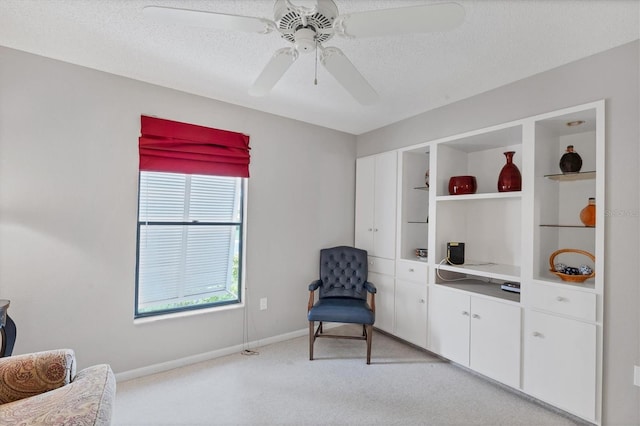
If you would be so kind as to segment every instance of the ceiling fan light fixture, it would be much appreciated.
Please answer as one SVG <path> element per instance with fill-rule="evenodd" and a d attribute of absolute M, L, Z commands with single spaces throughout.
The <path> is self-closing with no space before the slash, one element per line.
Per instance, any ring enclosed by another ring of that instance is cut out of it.
<path fill-rule="evenodd" d="M 295 46 L 298 51 L 304 53 L 311 52 L 315 50 L 316 46 L 316 33 L 313 29 L 309 27 L 305 27 L 300 29 L 295 32 Z"/>
<path fill-rule="evenodd" d="M 314 30 L 318 43 L 322 43 L 327 41 L 333 37 L 333 23 L 338 14 L 338 8 L 332 0 L 324 0 L 317 3 L 314 10 L 297 6 L 286 0 L 276 0 L 274 7 L 274 18 L 275 24 L 282 38 L 292 43 L 296 44 L 296 33 L 299 29 L 309 27 Z"/>

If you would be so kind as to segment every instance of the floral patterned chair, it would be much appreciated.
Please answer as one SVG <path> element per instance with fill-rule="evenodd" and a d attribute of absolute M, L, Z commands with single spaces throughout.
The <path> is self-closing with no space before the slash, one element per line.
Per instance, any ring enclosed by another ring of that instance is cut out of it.
<path fill-rule="evenodd" d="M 6 426 L 19 425 L 101 425 L 110 425 L 116 386 L 115 377 L 109 365 L 103 364 L 86 368 L 76 374 L 76 363 L 74 351 L 67 349 L 61 349 L 0 358 L 0 425 Z"/>

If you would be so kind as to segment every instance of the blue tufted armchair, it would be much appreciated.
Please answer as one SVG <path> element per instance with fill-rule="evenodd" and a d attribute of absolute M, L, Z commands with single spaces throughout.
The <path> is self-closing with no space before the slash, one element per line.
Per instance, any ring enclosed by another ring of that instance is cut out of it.
<path fill-rule="evenodd" d="M 309 322 L 309 348 L 310 360 L 313 360 L 313 351 L 315 340 L 320 337 L 343 338 L 366 340 L 367 344 L 367 364 L 370 364 L 371 347 L 373 327 L 375 319 L 375 286 L 367 280 L 368 269 L 367 264 L 367 251 L 351 247 L 340 246 L 321 250 L 320 255 L 320 279 L 313 281 L 309 286 L 308 318 Z M 351 336 L 327 334 L 323 332 L 323 322 L 363 324 L 362 336 Z M 314 304 L 314 294 L 318 289 L 318 300 Z M 371 301 L 369 306 L 367 298 L 369 293 Z M 320 323 L 314 331 L 316 321 Z"/>

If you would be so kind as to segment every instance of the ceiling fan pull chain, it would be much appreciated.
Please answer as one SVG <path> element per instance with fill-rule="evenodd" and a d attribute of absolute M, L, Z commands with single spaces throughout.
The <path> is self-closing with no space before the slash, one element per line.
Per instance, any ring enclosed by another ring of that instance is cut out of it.
<path fill-rule="evenodd" d="M 315 54 L 315 70 L 314 81 L 314 85 L 317 85 L 318 67 L 318 41 L 317 37 L 318 36 L 314 37 L 316 45 Z"/>

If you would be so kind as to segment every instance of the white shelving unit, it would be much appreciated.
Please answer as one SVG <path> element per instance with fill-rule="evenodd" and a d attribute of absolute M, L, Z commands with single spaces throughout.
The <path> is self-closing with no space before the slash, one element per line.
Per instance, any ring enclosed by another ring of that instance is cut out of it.
<path fill-rule="evenodd" d="M 498 176 L 506 161 L 504 152 L 515 151 L 514 162 L 522 172 L 523 150 L 523 128 L 521 124 L 508 124 L 437 141 L 433 144 L 435 179 L 438 185 L 432 197 L 434 222 L 433 248 L 435 257 L 433 283 L 443 285 L 449 285 L 464 277 L 476 279 L 476 286 L 500 284 L 505 281 L 521 282 L 522 224 L 522 191 L 498 192 Z M 448 189 L 450 177 L 459 175 L 471 175 L 476 177 L 478 190 L 475 194 L 450 195 Z M 453 265 L 447 262 L 446 246 L 448 242 L 465 242 L 465 264 Z M 498 298 L 512 299 L 512 295 L 502 292 L 494 295 Z M 522 186 L 526 191 L 526 181 Z M 456 274 L 442 274 L 448 272 Z"/>
<path fill-rule="evenodd" d="M 396 196 L 395 259 L 384 259 L 383 265 L 372 268 L 387 295 L 393 293 L 393 301 L 385 299 L 381 326 L 384 330 L 595 424 L 601 423 L 604 298 L 604 165 L 604 101 L 598 101 L 419 144 L 397 150 L 398 166 Z M 550 272 L 549 257 L 557 250 L 566 248 L 583 250 L 595 255 L 595 262 L 578 254 L 562 253 L 562 262 L 571 266 L 590 264 L 596 275 L 582 283 L 565 282 Z M 513 161 L 522 174 L 522 191 L 498 192 L 498 176 L 506 161 L 504 152 L 515 151 Z M 563 174 L 559 168 L 559 161 L 567 146 L 572 144 L 584 162 L 580 173 Z M 475 194 L 451 195 L 448 191 L 449 178 L 463 175 L 476 176 L 477 190 Z M 446 261 L 447 242 L 465 242 L 465 262 L 457 266 Z M 596 198 L 596 227 L 586 227 L 578 216 L 592 196 Z M 500 289 L 503 282 L 520 283 L 520 294 Z M 428 248 L 428 260 L 417 260 L 415 248 Z M 428 169 L 430 178 L 428 189 L 423 179 Z M 566 126 L 570 122 L 584 121 L 580 126 Z"/>
<path fill-rule="evenodd" d="M 596 424 L 601 422 L 602 385 L 604 268 L 604 208 L 596 208 L 596 227 L 587 227 L 579 220 L 580 211 L 587 205 L 589 197 L 595 197 L 597 206 L 605 206 L 604 165 L 604 101 L 537 116 L 533 122 L 534 144 L 534 169 L 531 226 L 532 232 L 532 263 L 524 301 L 525 322 L 523 344 L 523 391 Z M 595 256 L 595 262 L 581 254 L 562 254 L 554 260 L 572 266 L 587 264 L 595 270 L 596 275 L 582 283 L 563 281 L 551 272 L 550 257 L 555 250 L 568 248 L 587 251 Z M 562 174 L 557 162 L 568 146 L 572 144 L 583 160 L 581 173 Z M 577 122 L 583 123 L 575 127 L 566 124 Z"/>
<path fill-rule="evenodd" d="M 398 192 L 401 196 L 401 200 L 398 204 L 400 208 L 398 214 L 401 219 L 398 223 L 398 243 L 400 259 L 425 261 L 427 259 L 418 259 L 415 253 L 415 248 L 428 248 L 429 226 L 429 207 L 430 187 L 426 186 L 426 174 L 429 170 L 429 147 L 416 150 L 403 152 L 399 157 L 399 167 L 401 171 Z"/>

